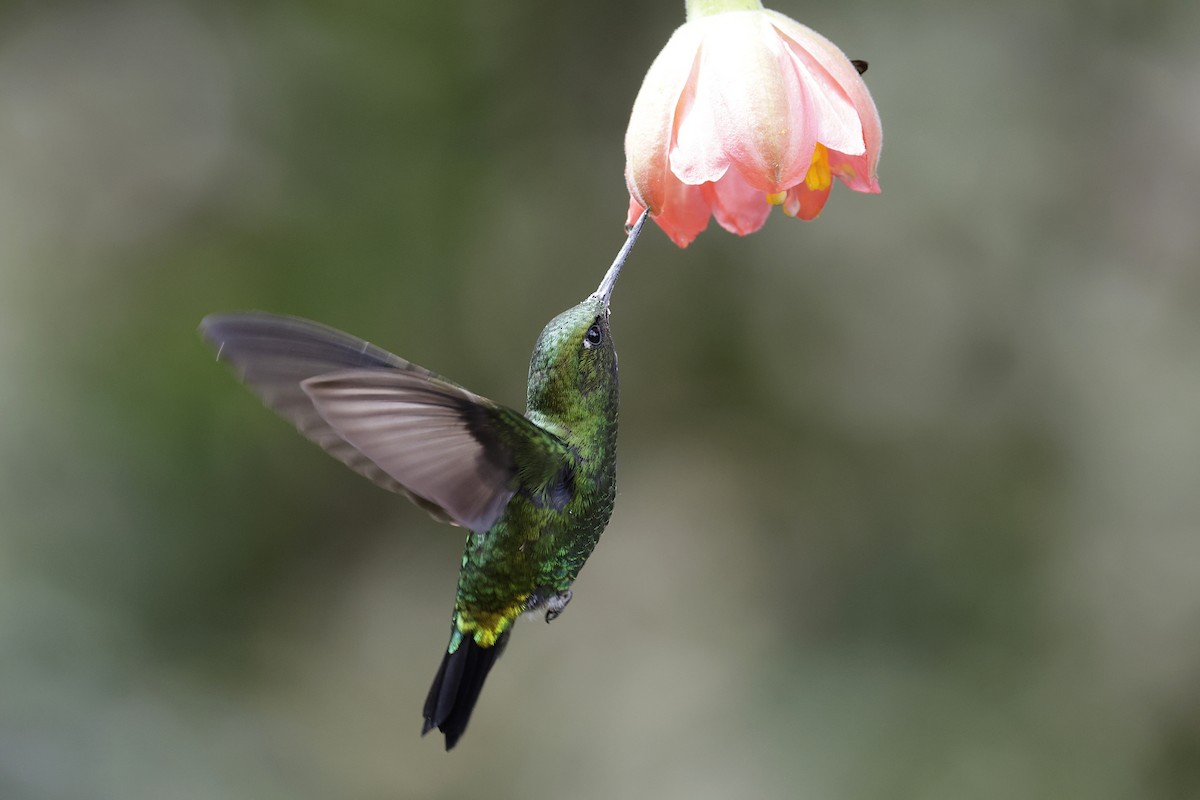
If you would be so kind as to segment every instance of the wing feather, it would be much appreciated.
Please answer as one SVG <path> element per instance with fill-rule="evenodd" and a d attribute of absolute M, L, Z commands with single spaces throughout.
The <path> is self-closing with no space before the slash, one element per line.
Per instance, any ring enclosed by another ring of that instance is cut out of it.
<path fill-rule="evenodd" d="M 317 376 L 301 383 L 317 411 L 338 435 L 410 491 L 449 511 L 459 524 L 474 530 L 490 528 L 518 487 L 516 455 L 493 436 L 483 435 L 472 424 L 472 418 L 487 414 L 496 405 L 442 380 L 407 374 L 401 371 L 351 370 Z"/>
<path fill-rule="evenodd" d="M 543 481 L 561 470 L 570 456 L 561 441 L 516 412 L 477 395 L 425 369 L 355 337 L 310 321 L 261 313 L 207 316 L 201 325 L 201 334 L 264 403 L 294 424 L 300 432 L 335 457 L 384 488 L 406 495 L 437 518 L 474 530 L 485 530 L 494 523 L 523 480 Z"/>

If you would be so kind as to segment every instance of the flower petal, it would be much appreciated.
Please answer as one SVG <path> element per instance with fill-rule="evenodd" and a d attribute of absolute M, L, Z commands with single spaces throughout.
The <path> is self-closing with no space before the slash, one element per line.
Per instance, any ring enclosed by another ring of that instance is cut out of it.
<path fill-rule="evenodd" d="M 804 220 L 811 220 L 816 218 L 822 210 L 830 193 L 830 187 L 816 190 L 810 189 L 803 182 L 789 190 L 784 205 L 785 214 Z"/>
<path fill-rule="evenodd" d="M 625 139 L 627 185 L 632 196 L 654 213 L 661 210 L 667 191 L 667 182 L 674 179 L 669 170 L 668 158 L 675 129 L 676 111 L 685 86 L 690 78 L 700 43 L 700 31 L 693 26 L 685 25 L 677 29 L 650 67 L 635 100 Z"/>
<path fill-rule="evenodd" d="M 701 232 L 706 228 L 711 212 L 700 186 L 685 185 L 677 180 L 673 180 L 667 184 L 666 199 L 661 213 L 655 214 L 652 210 L 651 218 L 668 236 L 680 248 L 686 247 Z M 633 225 L 644 209 L 635 198 L 631 196 L 626 225 Z"/>
<path fill-rule="evenodd" d="M 670 169 L 683 183 L 696 185 L 719 180 L 727 171 L 730 163 L 716 126 L 716 98 L 712 81 L 698 82 L 699 68 L 704 56 L 704 44 L 702 43 L 690 77 L 681 97 L 676 118 L 676 132 L 670 155 Z"/>
<path fill-rule="evenodd" d="M 876 194 L 880 193 L 880 187 L 877 178 L 873 172 L 872 162 L 869 155 L 847 156 L 830 150 L 829 156 L 830 172 L 837 177 L 849 188 L 855 191 Z"/>
<path fill-rule="evenodd" d="M 702 185 L 704 195 L 712 209 L 713 216 L 722 227 L 731 232 L 740 235 L 747 235 L 761 229 L 770 213 L 771 208 L 763 192 L 751 186 L 737 170 L 729 170 L 719 182 Z"/>
<path fill-rule="evenodd" d="M 632 228 L 636 223 L 638 219 L 645 210 L 645 207 L 640 204 L 635 198 L 631 196 L 627 213 L 627 218 L 625 225 L 627 230 Z"/>
<path fill-rule="evenodd" d="M 696 86 L 702 87 L 707 83 L 713 94 L 713 112 L 718 136 L 724 151 L 750 185 L 766 193 L 781 192 L 801 179 L 807 171 L 816 141 L 816 132 L 802 86 L 782 40 L 768 20 L 758 11 L 725 13 L 701 20 L 711 26 L 720 26 L 718 31 L 705 36 Z"/>
<path fill-rule="evenodd" d="M 801 47 L 844 91 L 855 109 L 861 125 L 866 158 L 858 171 L 860 178 L 877 191 L 876 169 L 882 145 L 882 129 L 877 109 L 864 80 L 843 52 L 832 42 L 820 34 L 780 13 L 770 10 L 764 10 L 764 14 L 781 33 Z M 854 155 L 829 143 L 823 142 L 832 150 Z"/>
<path fill-rule="evenodd" d="M 786 43 L 792 66 L 805 90 L 808 107 L 815 116 L 817 141 L 830 149 L 852 155 L 858 155 L 865 152 L 863 129 L 858 112 L 847 93 L 813 56 L 807 52 L 801 44 L 780 32 L 780 38 Z"/>

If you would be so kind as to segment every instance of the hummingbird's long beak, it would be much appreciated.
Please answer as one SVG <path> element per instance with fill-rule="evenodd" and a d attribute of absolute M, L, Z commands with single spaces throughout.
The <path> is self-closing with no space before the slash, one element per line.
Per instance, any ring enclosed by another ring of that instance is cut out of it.
<path fill-rule="evenodd" d="M 612 292 L 620 272 L 632 248 L 635 243 L 648 216 L 648 210 L 645 210 L 628 233 L 628 237 L 613 263 L 607 271 L 598 288 L 592 296 L 602 300 L 606 308 L 609 304 Z"/>

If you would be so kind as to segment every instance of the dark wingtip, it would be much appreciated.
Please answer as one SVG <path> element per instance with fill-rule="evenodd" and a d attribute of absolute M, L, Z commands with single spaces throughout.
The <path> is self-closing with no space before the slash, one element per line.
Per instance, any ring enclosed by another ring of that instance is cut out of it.
<path fill-rule="evenodd" d="M 506 645 L 509 633 L 505 632 L 493 647 L 482 647 L 469 637 L 463 639 L 458 648 L 452 653 L 446 653 L 431 686 L 423 710 L 424 718 L 422 736 L 436 727 L 444 734 L 446 751 L 452 750 L 464 733 L 488 673 Z"/>

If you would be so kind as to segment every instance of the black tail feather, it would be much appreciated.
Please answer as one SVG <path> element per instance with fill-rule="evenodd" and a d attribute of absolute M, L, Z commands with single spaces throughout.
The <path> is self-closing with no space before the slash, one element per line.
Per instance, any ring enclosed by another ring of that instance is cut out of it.
<path fill-rule="evenodd" d="M 446 751 L 452 749 L 465 730 L 488 673 L 506 645 L 510 634 L 506 630 L 492 647 L 481 647 L 469 636 L 465 637 L 454 653 L 446 653 L 427 696 L 423 711 L 424 717 L 422 736 L 436 727 L 444 734 Z"/>

